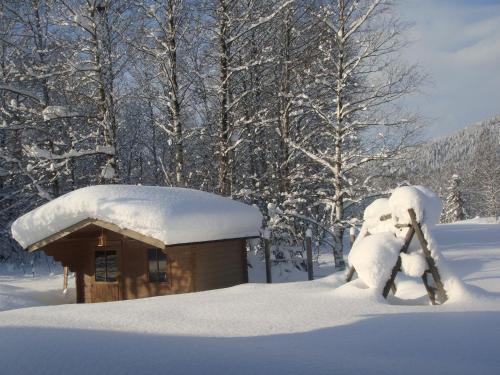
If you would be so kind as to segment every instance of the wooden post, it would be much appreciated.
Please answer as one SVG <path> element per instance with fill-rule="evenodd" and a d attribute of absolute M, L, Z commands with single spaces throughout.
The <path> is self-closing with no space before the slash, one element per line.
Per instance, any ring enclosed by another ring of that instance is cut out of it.
<path fill-rule="evenodd" d="M 308 280 L 313 280 L 314 276 L 313 275 L 313 271 L 312 250 L 312 233 L 310 229 L 307 229 L 306 232 L 305 242 L 306 250 L 307 262 Z"/>
<path fill-rule="evenodd" d="M 272 283 L 271 261 L 270 258 L 270 230 L 266 228 L 264 231 L 263 237 L 264 243 L 265 262 L 266 272 L 266 283 Z"/>
<path fill-rule="evenodd" d="M 341 249 L 337 249 L 337 245 L 333 245 L 334 266 L 334 270 L 336 271 L 340 271 L 345 270 L 345 263 L 343 255 L 343 250 L 341 245 Z M 336 235 L 339 235 L 340 229 L 340 225 L 336 224 L 334 224 L 330 231 Z M 341 238 L 342 244 L 343 242 L 343 238 Z"/>
<path fill-rule="evenodd" d="M 416 215 L 413 209 L 408 210 L 412 224 L 416 234 L 426 258 L 430 273 L 433 277 L 436 287 L 440 303 L 444 303 L 448 298 L 438 270 L 433 259 L 426 240 L 419 223 L 417 222 Z"/>
<path fill-rule="evenodd" d="M 353 277 L 355 272 L 355 268 L 352 266 L 350 266 L 346 276 L 346 282 L 350 282 L 351 281 Z"/>
<path fill-rule="evenodd" d="M 395 266 L 392 269 L 390 278 L 387 282 L 383 290 L 383 297 L 387 299 L 389 292 L 395 283 L 395 279 L 401 267 L 401 259 L 398 255 L 398 259 Z M 415 233 L 414 227 L 409 227 L 407 234 L 406 234 L 403 246 L 400 251 L 400 253 L 406 253 L 409 247 Z"/>
<path fill-rule="evenodd" d="M 66 292 L 68 288 L 68 275 L 69 271 L 68 267 L 64 267 L 63 287 L 63 291 Z"/>
<path fill-rule="evenodd" d="M 421 277 L 424 284 L 425 288 L 427 292 L 432 305 L 436 305 L 435 296 L 435 292 L 433 288 L 429 285 L 427 277 L 427 270 Z"/>

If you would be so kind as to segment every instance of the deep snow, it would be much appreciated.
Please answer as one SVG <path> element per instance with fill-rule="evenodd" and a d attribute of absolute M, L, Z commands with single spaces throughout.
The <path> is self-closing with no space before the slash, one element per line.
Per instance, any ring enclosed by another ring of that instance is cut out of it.
<path fill-rule="evenodd" d="M 437 225 L 434 235 L 451 268 L 468 286 L 463 299 L 456 299 L 441 306 L 429 306 L 423 286 L 417 280 L 402 275 L 397 279 L 398 295 L 385 300 L 358 280 L 342 285 L 343 273 L 313 281 L 270 285 L 250 284 L 214 291 L 101 304 L 47 306 L 26 308 L 0 312 L 0 355 L 1 373 L 10 374 L 104 373 L 109 374 L 154 374 L 163 373 L 186 374 L 212 373 L 235 374 L 455 374 L 497 374 L 500 365 L 500 224 L 469 224 Z M 29 288 L 27 279 L 13 279 L 1 284 Z M 46 277 L 41 280 L 51 280 L 59 285 L 62 279 Z"/>

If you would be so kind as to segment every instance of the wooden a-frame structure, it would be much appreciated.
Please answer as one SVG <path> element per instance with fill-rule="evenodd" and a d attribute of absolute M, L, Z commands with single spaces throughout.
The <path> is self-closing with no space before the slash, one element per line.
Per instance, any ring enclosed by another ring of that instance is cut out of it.
<path fill-rule="evenodd" d="M 420 225 L 417 221 L 415 211 L 411 207 L 408 211 L 411 220 L 411 224 L 396 224 L 396 228 L 408 228 L 400 253 L 407 253 L 412 240 L 416 233 L 418 240 L 424 253 L 428 268 L 421 277 L 430 300 L 431 304 L 443 304 L 448 299 L 446 291 L 442 282 L 440 274 L 435 261 L 428 247 L 428 244 Z M 398 273 L 401 269 L 401 257 L 398 257 L 398 260 L 392 269 L 390 277 L 383 289 L 382 294 L 386 299 L 391 289 L 395 294 L 396 290 L 395 280 Z M 352 265 L 347 273 L 346 282 L 351 281 L 356 271 Z M 390 220 L 391 214 L 381 216 L 380 221 Z M 429 281 L 429 275 L 432 277 L 434 286 Z M 365 236 L 370 235 L 367 232 Z"/>

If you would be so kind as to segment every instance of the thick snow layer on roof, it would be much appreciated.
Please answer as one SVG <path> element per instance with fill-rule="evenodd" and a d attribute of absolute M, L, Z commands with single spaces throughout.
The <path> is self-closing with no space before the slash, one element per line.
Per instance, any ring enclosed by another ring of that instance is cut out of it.
<path fill-rule="evenodd" d="M 69 193 L 51 201 L 17 219 L 11 227 L 13 237 L 25 248 L 33 244 L 86 219 L 99 219 L 159 240 L 168 245 L 176 244 L 258 236 L 262 218 L 260 211 L 254 207 L 206 192 L 182 188 L 121 185 L 102 185 L 83 188 Z"/>

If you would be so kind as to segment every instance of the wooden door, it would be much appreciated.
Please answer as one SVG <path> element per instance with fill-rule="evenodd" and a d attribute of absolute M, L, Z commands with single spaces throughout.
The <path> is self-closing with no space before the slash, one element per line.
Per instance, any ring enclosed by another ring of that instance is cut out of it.
<path fill-rule="evenodd" d="M 101 302 L 107 302 L 120 300 L 120 288 L 118 283 L 95 283 L 92 288 L 92 303 Z"/>
<path fill-rule="evenodd" d="M 103 302 L 116 301 L 121 299 L 120 280 L 121 250 L 121 241 L 114 241 L 108 244 L 104 247 L 95 246 L 93 254 L 93 263 L 94 275 L 91 287 L 91 302 Z"/>

